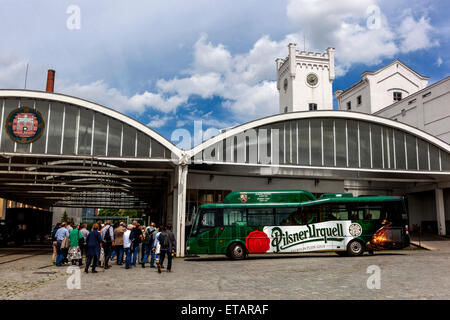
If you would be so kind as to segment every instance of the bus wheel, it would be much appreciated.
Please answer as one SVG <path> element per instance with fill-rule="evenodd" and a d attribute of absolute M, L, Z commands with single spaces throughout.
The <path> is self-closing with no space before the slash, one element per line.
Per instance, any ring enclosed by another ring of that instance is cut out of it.
<path fill-rule="evenodd" d="M 350 242 L 347 247 L 347 252 L 349 256 L 357 256 L 362 255 L 364 251 L 364 247 L 362 243 L 361 242 L 357 240 L 354 240 Z"/>
<path fill-rule="evenodd" d="M 245 249 L 243 245 L 239 243 L 235 243 L 230 246 L 228 251 L 231 258 L 235 260 L 241 260 L 245 258 L 246 254 L 246 253 Z"/>

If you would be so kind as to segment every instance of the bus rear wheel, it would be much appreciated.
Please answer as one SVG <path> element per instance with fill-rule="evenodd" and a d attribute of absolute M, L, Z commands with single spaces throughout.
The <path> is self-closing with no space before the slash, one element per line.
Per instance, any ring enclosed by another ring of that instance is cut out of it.
<path fill-rule="evenodd" d="M 347 252 L 349 256 L 359 256 L 363 254 L 364 250 L 364 246 L 361 241 L 356 240 L 352 240 L 347 246 Z"/>
<path fill-rule="evenodd" d="M 245 248 L 242 244 L 238 243 L 235 243 L 231 245 L 228 250 L 228 255 L 231 259 L 236 260 L 241 260 L 245 258 L 246 256 L 246 252 Z"/>

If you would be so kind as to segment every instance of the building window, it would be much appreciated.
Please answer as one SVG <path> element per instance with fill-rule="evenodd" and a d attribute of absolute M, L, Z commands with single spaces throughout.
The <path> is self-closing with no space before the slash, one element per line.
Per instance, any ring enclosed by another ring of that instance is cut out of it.
<path fill-rule="evenodd" d="M 351 110 L 351 102 L 349 102 L 351 101 L 347 102 L 346 106 L 347 104 L 347 110 Z"/>
<path fill-rule="evenodd" d="M 360 94 L 357 98 L 357 105 L 361 105 L 362 101 L 362 98 Z"/>
<path fill-rule="evenodd" d="M 309 103 L 309 109 L 310 111 L 314 111 L 317 110 L 317 104 L 313 103 Z"/>
<path fill-rule="evenodd" d="M 402 93 L 400 92 L 393 92 L 393 100 L 396 101 L 400 101 L 402 98 Z"/>
<path fill-rule="evenodd" d="M 284 109 L 284 113 L 287 113 L 288 112 L 288 108 L 287 105 Z"/>

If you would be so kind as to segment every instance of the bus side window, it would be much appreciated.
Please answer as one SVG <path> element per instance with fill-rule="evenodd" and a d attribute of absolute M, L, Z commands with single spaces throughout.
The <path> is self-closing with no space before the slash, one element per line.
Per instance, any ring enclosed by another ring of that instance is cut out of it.
<path fill-rule="evenodd" d="M 335 204 L 331 203 L 324 206 L 324 212 L 323 221 L 338 220 L 348 220 L 349 218 L 347 206 L 344 204 Z"/>
<path fill-rule="evenodd" d="M 223 225 L 226 226 L 231 226 L 235 225 L 236 221 L 246 221 L 246 217 L 245 210 L 244 208 L 225 208 L 223 212 Z"/>
<path fill-rule="evenodd" d="M 298 224 L 295 219 L 295 214 L 296 216 L 298 207 L 295 207 L 291 208 L 275 208 L 276 215 L 275 216 L 275 225 L 281 225 L 279 226 L 290 225 L 298 225 Z"/>
<path fill-rule="evenodd" d="M 301 221 L 303 225 L 315 223 L 319 222 L 320 207 L 318 206 L 313 206 L 307 206 L 303 207 L 302 212 L 302 221 Z"/>
<path fill-rule="evenodd" d="M 274 217 L 273 208 L 249 208 L 247 212 L 247 222 L 248 226 L 273 226 L 274 224 Z"/>

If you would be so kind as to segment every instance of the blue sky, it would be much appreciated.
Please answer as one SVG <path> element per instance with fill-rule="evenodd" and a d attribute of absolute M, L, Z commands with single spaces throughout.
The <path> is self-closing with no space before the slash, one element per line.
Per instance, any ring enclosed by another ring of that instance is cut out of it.
<path fill-rule="evenodd" d="M 180 127 L 193 132 L 193 120 L 202 120 L 204 130 L 211 128 L 210 132 L 279 112 L 276 85 L 275 57 L 286 57 L 288 42 L 296 42 L 302 48 L 304 34 L 308 51 L 324 52 L 328 46 L 336 47 L 336 64 L 338 75 L 333 85 L 333 90 L 344 89 L 360 80 L 360 74 L 367 70 L 375 70 L 397 58 L 421 74 L 429 76 L 431 84 L 449 75 L 449 62 L 450 2 L 445 0 L 428 1 L 340 0 L 225 1 L 219 0 L 169 1 L 105 1 L 0 0 L 0 35 L 3 43 L 0 53 L 0 88 L 23 88 L 26 65 L 30 66 L 27 89 L 45 90 L 46 70 L 50 68 L 56 69 L 55 91 L 94 101 L 130 115 L 170 139 L 173 131 Z M 367 21 L 373 16 L 374 8 L 379 8 L 376 28 L 368 26 Z"/>

